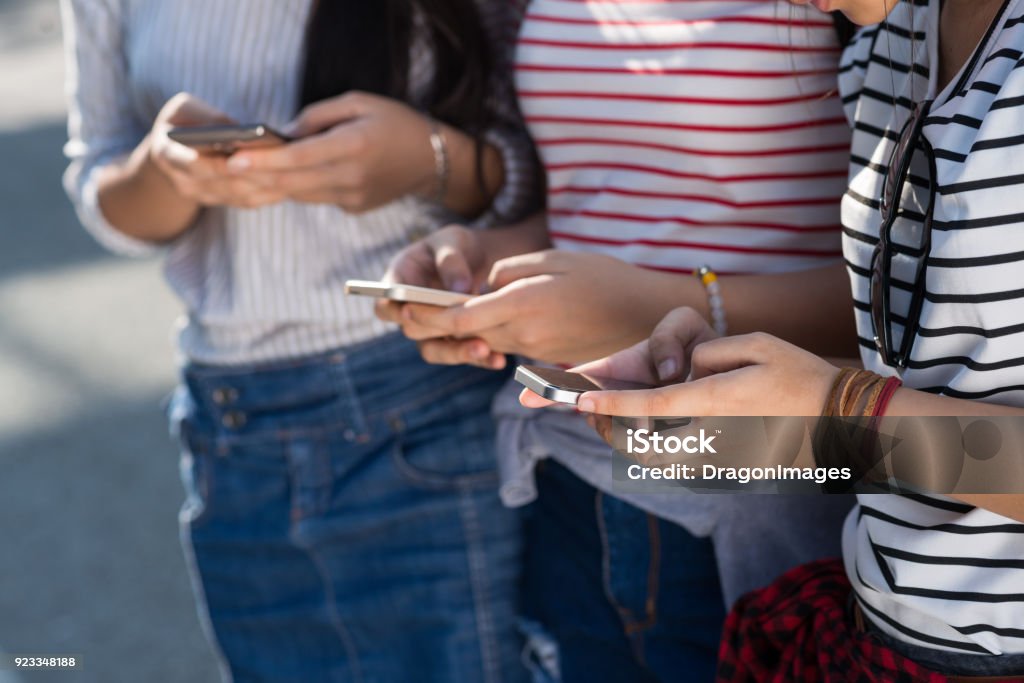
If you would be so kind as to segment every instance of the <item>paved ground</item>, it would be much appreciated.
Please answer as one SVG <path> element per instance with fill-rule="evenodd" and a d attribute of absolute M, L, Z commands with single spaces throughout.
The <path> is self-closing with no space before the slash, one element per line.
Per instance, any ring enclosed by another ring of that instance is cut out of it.
<path fill-rule="evenodd" d="M 213 661 L 198 626 L 177 541 L 176 511 L 181 499 L 174 446 L 168 438 L 160 404 L 173 385 L 173 355 L 170 330 L 178 309 L 161 282 L 158 263 L 122 261 L 104 254 L 82 233 L 60 187 L 64 133 L 59 16 L 56 0 L 0 0 L 0 466 L 0 650 L 10 653 L 73 653 L 81 656 L 85 667 L 77 673 L 0 673 L 0 683 L 66 681 L 108 683 L 155 681 L 163 683 L 216 681 Z"/>

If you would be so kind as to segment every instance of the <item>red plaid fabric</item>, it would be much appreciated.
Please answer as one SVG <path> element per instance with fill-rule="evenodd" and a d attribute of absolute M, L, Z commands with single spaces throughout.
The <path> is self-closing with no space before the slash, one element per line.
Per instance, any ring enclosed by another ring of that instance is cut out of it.
<path fill-rule="evenodd" d="M 847 612 L 848 600 L 852 589 L 840 560 L 816 561 L 789 571 L 769 586 L 742 597 L 727 618 L 720 650 L 720 660 L 717 681 L 722 683 L 947 683 L 947 677 L 930 671 L 881 645 L 856 629 Z"/>

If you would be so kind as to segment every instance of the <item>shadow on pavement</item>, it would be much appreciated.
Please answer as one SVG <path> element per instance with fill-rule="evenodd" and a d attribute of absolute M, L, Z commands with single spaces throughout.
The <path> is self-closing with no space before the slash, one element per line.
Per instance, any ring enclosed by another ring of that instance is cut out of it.
<path fill-rule="evenodd" d="M 6 160 L 0 167 L 0 279 L 31 271 L 37 273 L 42 269 L 51 269 L 84 262 L 113 258 L 99 247 L 78 224 L 73 208 L 61 189 L 61 176 L 67 164 L 61 149 L 67 134 L 62 122 L 22 130 L 0 132 L 0 159 Z"/>
<path fill-rule="evenodd" d="M 0 563 L 0 642 L 9 653 L 78 654 L 84 661 L 80 672 L 33 672 L 25 681 L 81 681 L 101 683 L 120 681 L 215 681 L 216 671 L 194 613 L 184 562 L 177 546 L 177 511 L 182 498 L 178 477 L 176 448 L 169 437 L 160 407 L 162 397 L 154 395 L 130 404 L 99 401 L 94 412 L 80 420 L 15 441 L 0 441 L 0 502 L 0 537 L 5 545 Z"/>

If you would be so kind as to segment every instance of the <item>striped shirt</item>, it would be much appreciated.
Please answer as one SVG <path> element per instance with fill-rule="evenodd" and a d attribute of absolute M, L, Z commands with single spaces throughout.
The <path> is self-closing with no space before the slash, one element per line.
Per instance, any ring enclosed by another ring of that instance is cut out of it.
<path fill-rule="evenodd" d="M 844 253 L 849 265 L 865 367 L 890 375 L 874 348 L 870 316 L 869 269 L 880 226 L 879 199 L 890 156 L 914 101 L 935 99 L 922 133 L 935 150 L 937 184 L 921 329 L 903 378 L 907 386 L 958 397 L 1024 406 L 1024 140 L 1021 123 L 1024 107 L 1024 0 L 1012 0 L 963 89 L 954 93 L 957 79 L 938 93 L 936 79 L 939 0 L 917 0 L 916 6 L 902 1 L 884 25 L 864 30 L 845 54 L 840 85 L 854 129 L 849 189 L 843 201 Z M 1024 524 L 938 496 L 860 496 L 860 506 L 847 521 L 843 543 L 848 573 L 865 612 L 886 633 L 917 645 L 965 653 L 1024 654 Z M 906 314 L 906 295 L 894 293 L 893 312 Z M 910 233 L 901 235 L 899 220 L 892 235 L 897 242 L 915 246 Z"/>
<path fill-rule="evenodd" d="M 520 105 L 546 168 L 551 235 L 557 248 L 602 252 L 640 266 L 685 273 L 707 264 L 722 273 L 790 271 L 824 265 L 840 258 L 839 200 L 845 186 L 849 132 L 836 91 L 835 72 L 840 52 L 831 19 L 813 10 L 770 0 L 607 1 L 535 0 L 529 6 L 516 54 L 516 80 Z"/>
<path fill-rule="evenodd" d="M 162 105 L 174 94 L 186 90 L 240 120 L 282 126 L 295 115 L 302 69 L 303 39 L 313 0 L 63 0 L 70 100 L 70 140 L 65 150 L 72 161 L 64 181 L 86 227 L 107 247 L 126 254 L 149 254 L 155 247 L 126 236 L 109 225 L 98 208 L 96 171 L 123 158 L 141 141 Z M 194 225 L 167 249 L 166 278 L 189 312 L 180 337 L 181 349 L 190 360 L 214 364 L 240 364 L 307 355 L 372 339 L 391 329 L 374 318 L 370 299 L 343 296 L 343 283 L 348 278 L 378 279 L 394 254 L 414 237 L 448 219 L 437 208 L 412 198 L 405 198 L 358 217 L 333 206 L 288 202 L 253 210 L 219 207 L 204 209 Z M 496 124 L 485 134 L 504 154 L 506 183 L 483 222 L 499 215 L 508 221 L 536 208 L 533 151 L 515 109 L 510 78 L 495 77 L 489 103 Z M 413 41 L 410 78 L 412 104 L 422 107 L 430 91 L 433 70 L 427 38 L 421 30 Z M 515 6 L 502 0 L 480 1 L 481 15 L 494 45 L 512 45 L 505 39 Z M 496 54 L 499 73 L 509 73 L 509 55 Z"/>

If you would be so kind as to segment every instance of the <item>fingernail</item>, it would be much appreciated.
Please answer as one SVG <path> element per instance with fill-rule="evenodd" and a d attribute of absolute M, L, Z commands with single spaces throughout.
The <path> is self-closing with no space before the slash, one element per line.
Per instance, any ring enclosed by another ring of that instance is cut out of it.
<path fill-rule="evenodd" d="M 471 289 L 472 285 L 470 281 L 464 278 L 460 278 L 455 280 L 452 284 L 452 291 L 463 293 L 469 293 Z"/>
<path fill-rule="evenodd" d="M 249 169 L 251 166 L 251 161 L 248 157 L 242 156 L 233 156 L 227 160 L 227 164 L 228 168 L 233 171 L 243 171 Z"/>
<path fill-rule="evenodd" d="M 470 353 L 471 357 L 475 360 L 481 360 L 485 358 L 489 355 L 489 349 L 479 344 L 473 344 L 470 349 Z"/>
<path fill-rule="evenodd" d="M 658 365 L 657 369 L 660 380 L 666 380 L 674 377 L 678 369 L 678 364 L 674 358 L 669 358 L 664 360 Z"/>
<path fill-rule="evenodd" d="M 584 397 L 579 399 L 577 406 L 578 410 L 582 412 L 589 413 L 593 413 L 596 407 L 595 402 L 590 397 Z"/>

